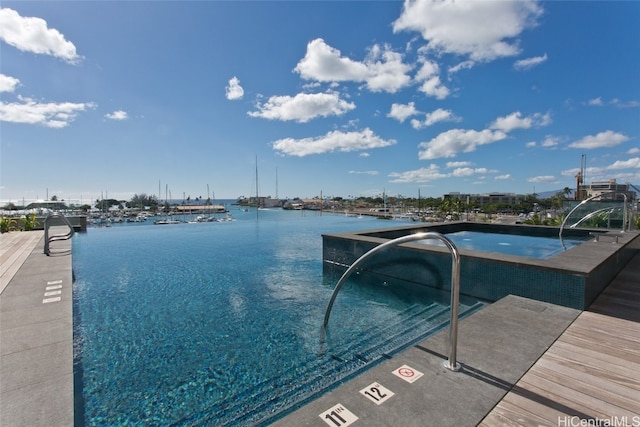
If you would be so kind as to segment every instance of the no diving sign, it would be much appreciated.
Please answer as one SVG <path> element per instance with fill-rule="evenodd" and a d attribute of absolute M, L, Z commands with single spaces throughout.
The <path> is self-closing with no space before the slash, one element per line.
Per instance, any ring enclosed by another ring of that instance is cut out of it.
<path fill-rule="evenodd" d="M 392 372 L 395 375 L 410 383 L 414 382 L 418 379 L 423 376 L 423 373 L 416 370 L 412 368 L 407 365 L 404 365 Z"/>

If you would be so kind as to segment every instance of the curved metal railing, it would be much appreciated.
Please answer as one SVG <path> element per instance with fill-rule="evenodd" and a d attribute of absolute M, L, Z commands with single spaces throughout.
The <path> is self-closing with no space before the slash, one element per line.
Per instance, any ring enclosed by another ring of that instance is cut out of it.
<path fill-rule="evenodd" d="M 44 253 L 48 256 L 52 254 L 50 247 L 50 243 L 54 241 L 67 240 L 73 236 L 74 232 L 73 226 L 63 214 L 57 212 L 53 212 L 48 215 L 45 219 L 44 224 Z M 49 235 L 49 230 L 51 226 L 50 222 L 54 218 L 60 218 L 64 224 L 69 227 L 69 232 L 63 234 L 59 234 Z M 68 251 L 64 251 L 65 254 Z"/>
<path fill-rule="evenodd" d="M 326 310 L 323 323 L 323 330 L 327 328 L 332 308 L 338 293 L 346 281 L 350 276 L 362 263 L 370 258 L 375 254 L 388 248 L 400 245 L 401 244 L 418 240 L 437 239 L 443 242 L 452 254 L 451 293 L 451 314 L 449 334 L 449 356 L 448 360 L 444 362 L 444 367 L 452 371 L 460 371 L 460 365 L 456 362 L 457 354 L 458 319 L 459 303 L 460 273 L 460 257 L 459 252 L 453 242 L 441 234 L 436 232 L 421 232 L 405 236 L 399 237 L 375 247 L 367 252 L 355 261 L 342 275 L 336 285 Z"/>
<path fill-rule="evenodd" d="M 624 198 L 622 232 L 625 232 L 625 228 L 626 226 L 628 231 L 630 228 L 630 223 L 628 220 L 628 208 L 627 210 L 628 199 L 626 194 L 621 192 L 615 191 L 608 191 L 590 197 L 582 201 L 571 210 L 565 217 L 560 227 L 559 232 L 559 237 L 562 242 L 562 233 L 567 222 L 569 218 L 576 210 L 590 201 L 600 197 L 604 195 L 615 194 L 622 194 Z M 591 212 L 569 227 L 574 228 L 582 222 L 587 219 L 593 216 L 594 212 Z"/>

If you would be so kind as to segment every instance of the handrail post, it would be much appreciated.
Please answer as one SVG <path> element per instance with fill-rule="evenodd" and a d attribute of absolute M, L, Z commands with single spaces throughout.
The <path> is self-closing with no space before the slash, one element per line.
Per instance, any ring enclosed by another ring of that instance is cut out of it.
<path fill-rule="evenodd" d="M 418 240 L 437 239 L 443 242 L 449 250 L 452 256 L 451 301 L 451 314 L 449 334 L 449 356 L 448 360 L 444 361 L 443 366 L 452 371 L 460 371 L 460 366 L 457 362 L 457 347 L 458 325 L 460 277 L 460 256 L 458 250 L 451 240 L 439 233 L 435 232 L 420 232 L 391 240 L 373 248 L 358 258 L 343 274 L 338 281 L 335 287 L 326 310 L 323 323 L 323 332 L 327 326 L 332 308 L 338 293 L 348 278 L 357 268 L 361 264 L 368 259 L 374 254 L 390 247 L 393 247 L 401 244 Z"/>
<path fill-rule="evenodd" d="M 452 256 L 452 264 L 451 297 L 451 313 L 449 333 L 449 358 L 443 364 L 445 368 L 455 372 L 459 371 L 461 367 L 457 360 L 458 323 L 459 303 L 460 275 L 460 258 L 459 253 L 453 244 L 451 243 L 452 247 L 450 249 Z"/>

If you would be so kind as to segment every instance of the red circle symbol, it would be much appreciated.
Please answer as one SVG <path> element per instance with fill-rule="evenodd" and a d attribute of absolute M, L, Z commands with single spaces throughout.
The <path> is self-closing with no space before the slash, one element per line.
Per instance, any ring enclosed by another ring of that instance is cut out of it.
<path fill-rule="evenodd" d="M 404 377 L 410 377 L 414 376 L 414 372 L 412 369 L 406 368 L 401 368 L 398 370 L 398 374 Z"/>

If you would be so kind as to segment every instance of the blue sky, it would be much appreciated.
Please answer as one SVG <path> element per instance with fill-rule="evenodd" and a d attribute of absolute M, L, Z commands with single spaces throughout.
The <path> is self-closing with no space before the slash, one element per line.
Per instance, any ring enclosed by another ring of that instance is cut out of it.
<path fill-rule="evenodd" d="M 587 160 L 586 179 L 640 183 L 640 2 L 430 1 L 205 1 L 3 2 L 0 11 L 0 201 L 53 197 L 84 202 L 106 195 L 127 201 L 136 193 L 163 194 L 167 186 L 173 198 L 207 196 L 207 185 L 215 199 L 254 195 L 257 157 L 260 195 L 290 197 L 391 195 L 437 197 L 449 192 L 479 193 L 500 192 L 532 194 L 574 186 L 583 153 Z"/>

